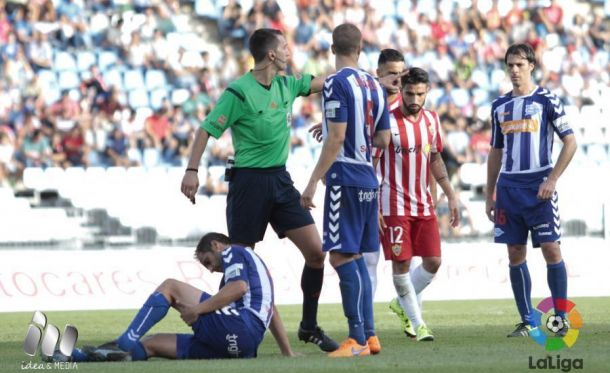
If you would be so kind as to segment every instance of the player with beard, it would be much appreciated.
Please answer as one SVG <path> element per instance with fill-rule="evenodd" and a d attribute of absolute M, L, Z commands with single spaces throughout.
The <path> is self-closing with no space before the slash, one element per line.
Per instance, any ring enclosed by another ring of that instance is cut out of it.
<path fill-rule="evenodd" d="M 413 67 L 401 78 L 402 86 L 401 90 L 402 104 L 390 113 L 390 127 L 392 135 L 389 147 L 383 150 L 380 157 L 374 159 L 374 164 L 379 166 L 382 178 L 379 201 L 383 223 L 382 244 L 385 258 L 392 261 L 393 281 L 398 297 L 398 301 L 412 323 L 418 341 L 431 341 L 435 339 L 423 320 L 420 306 L 416 297 L 431 282 L 441 263 L 439 230 L 430 189 L 430 173 L 448 198 L 451 225 L 455 227 L 460 222 L 455 195 L 448 178 L 447 171 L 440 155 L 442 145 L 440 121 L 436 113 L 423 108 L 430 87 L 428 73 L 421 68 Z M 410 264 L 412 256 L 422 256 L 423 262 L 409 273 Z"/>

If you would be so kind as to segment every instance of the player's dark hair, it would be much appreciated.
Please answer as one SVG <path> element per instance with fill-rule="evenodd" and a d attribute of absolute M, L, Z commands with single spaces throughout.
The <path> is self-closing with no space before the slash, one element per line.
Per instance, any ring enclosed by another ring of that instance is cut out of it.
<path fill-rule="evenodd" d="M 196 253 L 203 253 L 210 252 L 212 249 L 211 242 L 214 240 L 224 244 L 230 244 L 229 237 L 221 233 L 211 232 L 204 235 L 200 240 L 196 248 Z"/>
<path fill-rule="evenodd" d="M 378 66 L 390 62 L 405 62 L 404 55 L 397 50 L 389 48 L 382 50 L 381 51 L 379 55 L 378 62 Z"/>
<path fill-rule="evenodd" d="M 338 26 L 333 30 L 332 37 L 335 54 L 347 56 L 357 53 L 361 48 L 362 36 L 361 31 L 354 25 L 349 23 L 345 23 Z"/>
<path fill-rule="evenodd" d="M 401 77 L 401 84 L 403 87 L 407 85 L 411 85 L 423 83 L 427 85 L 430 83 L 429 76 L 425 70 L 418 67 L 412 67 L 407 70 L 407 74 Z"/>
<path fill-rule="evenodd" d="M 269 51 L 276 48 L 279 42 L 278 37 L 283 35 L 281 31 L 273 29 L 267 28 L 257 29 L 249 38 L 249 49 L 256 63 L 257 62 L 263 61 Z"/>
<path fill-rule="evenodd" d="M 536 60 L 535 53 L 533 49 L 529 44 L 523 43 L 514 44 L 509 47 L 506 52 L 504 60 L 506 65 L 508 62 L 508 55 L 514 55 L 519 56 L 526 59 L 530 63 L 536 65 Z"/>

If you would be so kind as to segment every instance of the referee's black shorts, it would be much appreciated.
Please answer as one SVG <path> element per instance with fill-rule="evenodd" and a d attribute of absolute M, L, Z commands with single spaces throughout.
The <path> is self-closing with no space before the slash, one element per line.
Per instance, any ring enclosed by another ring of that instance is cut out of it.
<path fill-rule="evenodd" d="M 300 204 L 300 194 L 293 185 L 293 182 L 285 167 L 276 167 L 272 168 L 234 168 L 227 198 L 226 214 L 229 237 L 233 243 L 253 244 L 263 239 L 267 227 L 269 223 L 280 238 L 285 237 L 285 231 L 306 226 L 315 223 L 309 211 L 302 208 Z"/>

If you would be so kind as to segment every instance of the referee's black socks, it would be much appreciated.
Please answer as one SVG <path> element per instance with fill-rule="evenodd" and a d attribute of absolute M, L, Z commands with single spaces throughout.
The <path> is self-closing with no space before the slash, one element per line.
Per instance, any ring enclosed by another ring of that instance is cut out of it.
<path fill-rule="evenodd" d="M 317 318 L 318 302 L 323 283 L 324 268 L 313 268 L 305 264 L 302 274 L 301 281 L 301 286 L 303 293 L 303 306 L 301 327 L 306 330 L 313 330 L 317 325 Z"/>

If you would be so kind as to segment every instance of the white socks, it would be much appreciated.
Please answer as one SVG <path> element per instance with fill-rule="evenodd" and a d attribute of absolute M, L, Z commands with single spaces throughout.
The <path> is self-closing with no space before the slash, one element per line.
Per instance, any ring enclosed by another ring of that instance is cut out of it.
<path fill-rule="evenodd" d="M 421 264 L 414 268 L 412 266 L 409 272 L 410 272 L 411 280 L 416 293 L 417 293 L 418 300 L 421 310 L 421 294 L 422 290 L 426 288 L 431 282 L 435 275 L 435 274 L 429 272 L 423 268 Z"/>
<path fill-rule="evenodd" d="M 398 299 L 401 306 L 405 311 L 412 323 L 415 330 L 424 323 L 422 319 L 421 310 L 418 303 L 415 290 L 409 274 L 408 272 L 403 274 L 393 274 L 393 282 L 398 295 Z"/>
<path fill-rule="evenodd" d="M 363 255 L 369 275 L 371 282 L 372 299 L 374 300 L 376 291 L 377 281 L 377 267 L 380 255 L 380 251 L 379 250 L 375 252 L 367 252 L 363 253 Z"/>

